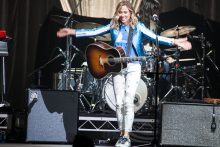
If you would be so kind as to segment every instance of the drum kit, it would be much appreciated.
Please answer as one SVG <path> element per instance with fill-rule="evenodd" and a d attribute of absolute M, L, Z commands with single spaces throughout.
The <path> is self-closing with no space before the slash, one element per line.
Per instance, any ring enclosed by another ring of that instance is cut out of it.
<path fill-rule="evenodd" d="M 169 73 L 167 71 L 161 70 L 163 66 L 162 64 L 159 64 L 159 74 L 162 75 L 167 74 L 171 75 L 171 78 L 174 82 L 169 81 L 170 90 L 166 91 L 166 95 L 165 93 L 162 98 L 158 96 L 155 100 L 154 92 L 155 82 L 156 65 L 156 61 L 154 55 L 154 50 L 151 54 L 152 58 L 148 59 L 142 70 L 143 71 L 135 96 L 134 105 L 134 109 L 135 113 L 142 112 L 146 112 L 151 106 L 153 107 L 156 101 L 164 101 L 168 100 L 168 95 L 172 94 L 172 90 L 178 90 L 185 99 L 192 98 L 192 92 L 187 91 L 196 84 L 201 83 L 199 79 L 193 77 L 197 72 L 197 65 L 186 67 L 180 67 L 178 62 L 192 61 L 196 58 L 179 59 L 179 54 L 185 51 L 184 49 L 179 47 L 163 49 L 164 52 L 174 52 L 171 59 L 167 60 L 169 56 L 163 55 L 163 59 L 165 58 L 167 62 L 174 67 L 170 67 Z M 77 73 L 77 76 L 70 76 L 73 77 L 72 87 L 72 91 L 73 90 L 80 92 L 79 101 L 82 107 L 82 111 L 88 112 L 89 113 L 98 110 L 105 111 L 103 110 L 110 109 L 111 111 L 115 111 L 115 97 L 113 89 L 113 85 L 111 75 L 106 77 L 102 79 L 97 79 L 92 76 L 87 66 L 87 62 L 82 62 L 82 68 L 77 69 L 78 72 L 72 72 L 73 75 Z M 196 29 L 195 27 L 191 26 L 178 26 L 161 32 L 160 36 L 173 37 L 178 37 L 183 35 L 187 35 Z M 93 28 L 100 27 L 100 24 L 88 22 L 79 23 L 74 27 L 79 28 Z M 93 37 L 94 41 L 102 41 L 107 42 L 111 41 L 110 35 L 109 34 L 97 37 Z M 180 75 L 184 75 L 184 79 L 183 85 L 178 85 L 178 79 Z M 175 101 L 179 101 L 178 95 L 173 95 L 176 97 Z M 187 72 L 188 69 L 190 72 L 194 71 L 194 73 Z M 185 81 L 188 85 L 184 84 Z M 153 75 L 153 77 L 148 75 Z"/>

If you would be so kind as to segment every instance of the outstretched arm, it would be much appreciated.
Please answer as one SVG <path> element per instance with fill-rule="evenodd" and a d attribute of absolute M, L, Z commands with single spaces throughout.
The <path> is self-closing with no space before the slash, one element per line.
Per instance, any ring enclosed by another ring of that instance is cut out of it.
<path fill-rule="evenodd" d="M 182 47 L 185 50 L 190 50 L 192 48 L 191 43 L 186 39 L 188 38 L 177 38 L 179 39 L 164 37 L 166 36 L 157 36 L 160 44 L 168 45 L 169 46 L 173 46 L 173 45 Z M 151 40 L 155 42 L 156 40 L 156 34 L 152 31 L 147 28 L 146 28 L 144 24 L 143 25 L 141 22 L 139 26 L 142 32 L 145 36 L 146 37 Z"/>
<path fill-rule="evenodd" d="M 77 29 L 65 28 L 61 28 L 57 33 L 57 37 L 65 37 L 69 35 L 73 35 L 77 37 L 91 37 L 98 36 L 108 33 L 110 29 L 110 24 L 108 24 L 108 25 L 95 28 L 91 29 Z"/>
<path fill-rule="evenodd" d="M 57 37 L 61 38 L 64 37 L 68 36 L 69 35 L 75 35 L 76 34 L 74 29 L 68 28 L 62 28 L 58 31 L 57 32 Z"/>
<path fill-rule="evenodd" d="M 174 39 L 174 45 L 181 47 L 185 50 L 189 50 L 192 49 L 192 45 L 191 44 L 187 39 L 188 38 L 177 38 L 179 39 Z"/>

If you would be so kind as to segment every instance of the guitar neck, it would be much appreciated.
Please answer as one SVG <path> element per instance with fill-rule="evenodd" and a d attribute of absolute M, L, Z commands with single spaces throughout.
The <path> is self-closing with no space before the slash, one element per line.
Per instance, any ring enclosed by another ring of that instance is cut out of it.
<path fill-rule="evenodd" d="M 122 63 L 134 61 L 146 61 L 147 57 L 141 56 L 143 57 L 120 57 L 110 58 L 109 60 L 110 62 L 113 61 L 111 62 Z"/>

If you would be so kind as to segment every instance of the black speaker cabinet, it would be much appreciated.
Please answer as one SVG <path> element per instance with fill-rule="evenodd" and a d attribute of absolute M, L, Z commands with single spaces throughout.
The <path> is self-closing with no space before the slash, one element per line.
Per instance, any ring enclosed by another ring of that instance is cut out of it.
<path fill-rule="evenodd" d="M 78 93 L 71 91 L 49 90 L 31 89 L 27 89 L 28 97 L 28 110 L 27 127 L 26 142 L 57 142 L 72 143 L 73 139 L 77 133 L 78 128 L 77 123 L 78 125 Z"/>
<path fill-rule="evenodd" d="M 216 147 L 220 147 L 220 108 L 218 105 L 206 104 L 179 103 L 163 103 L 162 106 L 161 139 L 161 145 L 188 146 L 192 147 L 195 146 L 204 147 L 202 146 L 211 147 L 209 146 Z"/>

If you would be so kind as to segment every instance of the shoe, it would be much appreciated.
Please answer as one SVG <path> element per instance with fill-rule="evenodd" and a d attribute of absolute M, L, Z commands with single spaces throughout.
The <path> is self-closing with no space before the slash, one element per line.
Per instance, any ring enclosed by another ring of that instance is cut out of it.
<path fill-rule="evenodd" d="M 121 135 L 115 145 L 115 147 L 120 147 L 120 144 L 123 139 L 123 135 L 122 137 Z"/>
<path fill-rule="evenodd" d="M 129 138 L 127 137 L 120 137 L 118 141 L 116 143 L 115 147 L 131 147 L 131 142 Z"/>

